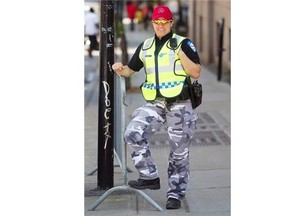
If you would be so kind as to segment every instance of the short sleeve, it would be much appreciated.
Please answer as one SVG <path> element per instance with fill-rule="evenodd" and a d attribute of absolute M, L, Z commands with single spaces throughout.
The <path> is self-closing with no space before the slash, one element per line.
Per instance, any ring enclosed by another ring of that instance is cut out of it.
<path fill-rule="evenodd" d="M 143 43 L 141 43 L 137 48 L 135 52 L 127 65 L 128 65 L 128 67 L 134 71 L 138 71 L 144 66 L 143 63 L 139 57 L 139 54 L 141 50 Z"/>
<path fill-rule="evenodd" d="M 200 62 L 200 58 L 199 58 L 197 50 L 195 46 L 191 40 L 187 38 L 183 40 L 181 47 L 183 51 L 187 56 L 187 57 L 195 63 L 197 64 L 201 64 Z"/>

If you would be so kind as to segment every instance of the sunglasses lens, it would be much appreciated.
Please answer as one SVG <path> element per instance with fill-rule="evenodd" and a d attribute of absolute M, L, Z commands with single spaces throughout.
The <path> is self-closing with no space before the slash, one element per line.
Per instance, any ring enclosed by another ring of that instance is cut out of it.
<path fill-rule="evenodd" d="M 154 20 L 153 22 L 158 25 L 161 23 L 162 24 L 166 24 L 170 22 L 170 20 Z"/>

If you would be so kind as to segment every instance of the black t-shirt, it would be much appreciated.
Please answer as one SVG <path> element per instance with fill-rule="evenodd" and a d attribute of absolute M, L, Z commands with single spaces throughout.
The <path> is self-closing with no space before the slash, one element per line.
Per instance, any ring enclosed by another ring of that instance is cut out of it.
<path fill-rule="evenodd" d="M 195 63 L 200 64 L 200 60 L 196 49 L 193 43 L 190 39 L 187 38 L 182 41 L 181 47 L 183 51 L 187 56 L 187 57 Z M 137 48 L 134 54 L 128 64 L 128 67 L 134 71 L 139 71 L 143 66 L 143 62 L 140 60 L 139 55 L 140 52 L 143 44 L 145 42 L 142 42 Z M 161 38 L 161 41 L 155 34 L 156 46 L 156 54 L 158 54 L 164 44 L 173 36 L 173 32 L 171 31 L 170 33 Z"/>

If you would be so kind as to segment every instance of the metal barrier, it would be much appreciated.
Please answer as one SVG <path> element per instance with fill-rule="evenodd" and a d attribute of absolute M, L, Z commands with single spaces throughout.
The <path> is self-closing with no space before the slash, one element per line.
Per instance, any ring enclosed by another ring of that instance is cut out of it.
<path fill-rule="evenodd" d="M 115 89 L 114 87 L 115 105 L 115 119 L 116 123 L 114 129 L 115 129 L 114 134 L 117 138 L 114 144 L 114 155 L 115 155 L 123 174 L 124 185 L 111 188 L 98 198 L 94 203 L 88 210 L 91 211 L 95 210 L 109 195 L 116 191 L 123 191 L 132 192 L 140 195 L 159 211 L 164 211 L 157 203 L 141 190 L 135 189 L 127 186 L 127 147 L 124 141 L 123 136 L 125 125 L 125 106 L 127 106 L 125 103 L 125 79 L 119 76 L 115 76 L 114 83 Z M 121 89 L 121 91 L 118 90 Z"/>

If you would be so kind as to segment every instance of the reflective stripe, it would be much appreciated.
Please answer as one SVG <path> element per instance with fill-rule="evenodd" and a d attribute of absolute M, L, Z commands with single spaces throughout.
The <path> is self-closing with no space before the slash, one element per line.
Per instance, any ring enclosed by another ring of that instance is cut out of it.
<path fill-rule="evenodd" d="M 147 39 L 143 45 L 142 49 L 145 50 L 149 49 L 149 47 L 150 49 L 153 44 L 155 38 L 153 37 L 148 39 Z"/>
<path fill-rule="evenodd" d="M 171 70 L 170 72 L 171 67 L 169 66 L 163 66 L 159 67 L 161 68 L 161 73 L 165 73 L 167 72 L 171 73 Z M 149 74 L 154 73 L 155 71 L 155 67 L 150 67 L 152 68 L 146 68 L 146 73 Z M 183 68 L 181 64 L 176 64 L 175 67 L 175 71 L 183 71 Z"/>

